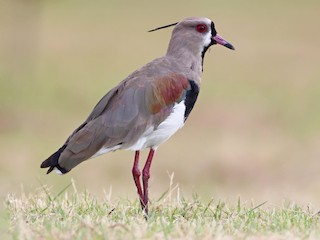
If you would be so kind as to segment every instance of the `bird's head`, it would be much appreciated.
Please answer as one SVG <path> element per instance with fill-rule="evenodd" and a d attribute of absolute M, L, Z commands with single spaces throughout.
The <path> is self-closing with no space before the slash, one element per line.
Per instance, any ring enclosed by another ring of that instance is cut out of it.
<path fill-rule="evenodd" d="M 149 31 L 154 31 L 168 27 L 175 26 L 173 30 L 170 42 L 168 49 L 168 54 L 176 54 L 181 51 L 191 51 L 195 55 L 201 54 L 202 58 L 211 45 L 218 44 L 224 46 L 230 49 L 234 50 L 233 46 L 219 35 L 217 33 L 214 22 L 207 18 L 187 18 L 182 21 L 161 27 Z"/>

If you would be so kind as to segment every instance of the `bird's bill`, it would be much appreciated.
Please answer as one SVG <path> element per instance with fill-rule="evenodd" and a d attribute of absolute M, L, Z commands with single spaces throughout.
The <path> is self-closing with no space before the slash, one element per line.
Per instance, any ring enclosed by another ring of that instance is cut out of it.
<path fill-rule="evenodd" d="M 217 34 L 213 37 L 212 38 L 215 42 L 216 43 L 224 46 L 230 49 L 235 50 L 235 49 L 232 44 L 231 44 L 222 38 L 220 35 Z"/>

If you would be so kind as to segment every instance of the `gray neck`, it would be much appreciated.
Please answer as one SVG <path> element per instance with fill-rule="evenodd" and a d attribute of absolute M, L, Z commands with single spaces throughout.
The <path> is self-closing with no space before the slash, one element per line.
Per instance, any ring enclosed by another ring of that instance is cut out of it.
<path fill-rule="evenodd" d="M 202 73 L 202 50 L 199 48 L 193 46 L 191 46 L 195 44 L 186 40 L 184 42 L 182 41 L 178 41 L 181 39 L 171 39 L 166 55 L 175 59 L 176 62 L 180 65 L 186 70 L 187 70 L 189 77 L 196 81 L 200 83 L 200 81 Z"/>

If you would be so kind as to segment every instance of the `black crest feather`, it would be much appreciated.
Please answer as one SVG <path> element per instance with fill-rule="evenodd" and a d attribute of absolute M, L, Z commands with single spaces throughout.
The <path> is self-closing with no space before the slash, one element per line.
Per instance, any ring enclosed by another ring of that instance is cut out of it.
<path fill-rule="evenodd" d="M 178 24 L 180 22 L 176 22 L 176 23 L 171 24 L 159 27 L 156 28 L 148 31 L 149 32 L 151 32 L 166 28 L 174 26 Z"/>

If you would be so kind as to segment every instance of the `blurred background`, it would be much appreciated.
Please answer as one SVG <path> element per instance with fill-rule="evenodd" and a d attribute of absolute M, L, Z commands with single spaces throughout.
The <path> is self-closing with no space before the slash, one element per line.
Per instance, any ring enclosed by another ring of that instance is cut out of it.
<path fill-rule="evenodd" d="M 73 179 L 78 189 L 100 196 L 112 189 L 112 198 L 136 198 L 136 192 L 131 173 L 134 153 L 126 151 L 111 153 L 83 163 L 64 176 L 46 175 L 44 170 L 39 168 L 40 163 L 60 147 L 72 131 L 82 123 L 103 95 L 134 70 L 165 53 L 172 28 L 148 34 L 148 29 L 172 23 L 191 16 L 205 16 L 214 20 L 219 34 L 235 46 L 236 52 L 215 45 L 206 55 L 201 93 L 197 103 L 184 128 L 158 149 L 151 170 L 151 199 L 156 199 L 169 188 L 170 176 L 174 172 L 174 183 L 178 184 L 184 197 L 196 194 L 205 199 L 213 198 L 235 200 L 239 197 L 246 201 L 266 201 L 279 205 L 284 199 L 320 207 L 320 16 L 320 2 L 315 0 L 297 1 L 256 1 L 252 0 L 240 1 L 211 0 L 201 1 L 107 1 L 69 0 L 65 1 L 25 0 L 0 0 L 0 189 L 1 199 L 9 193 L 31 192 L 47 184 L 56 194 Z"/>

